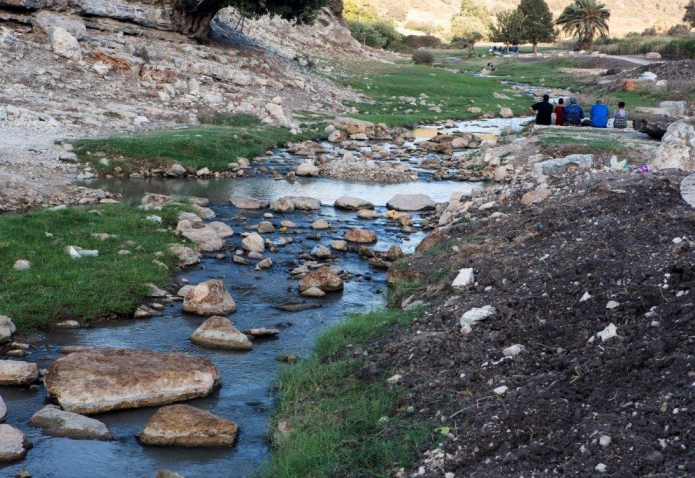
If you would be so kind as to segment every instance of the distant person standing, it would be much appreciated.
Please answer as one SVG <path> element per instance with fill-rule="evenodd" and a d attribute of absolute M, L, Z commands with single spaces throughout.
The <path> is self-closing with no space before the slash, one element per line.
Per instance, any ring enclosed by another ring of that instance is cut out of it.
<path fill-rule="evenodd" d="M 610 114 L 609 108 L 598 99 L 595 104 L 591 107 L 590 112 L 590 126 L 597 128 L 606 128 L 607 126 L 608 118 Z"/>
<path fill-rule="evenodd" d="M 564 102 L 564 98 L 560 98 L 558 101 L 558 105 L 555 107 L 556 123 L 555 121 L 556 126 L 563 126 L 564 124 L 564 109 L 565 111 Z"/>
<path fill-rule="evenodd" d="M 582 107 L 579 104 L 578 106 L 576 97 L 571 97 L 569 106 L 566 107 L 563 114 L 563 120 L 565 125 L 574 126 L 581 126 L 584 116 L 584 112 Z"/>
<path fill-rule="evenodd" d="M 628 114 L 625 108 L 625 102 L 619 102 L 617 111 L 615 111 L 613 127 L 623 129 L 627 128 L 627 118 Z"/>
<path fill-rule="evenodd" d="M 536 125 L 551 125 L 553 121 L 551 121 L 553 110 L 553 106 L 549 102 L 549 97 L 547 94 L 543 96 L 543 101 L 535 104 L 530 107 L 530 111 L 536 115 Z"/>

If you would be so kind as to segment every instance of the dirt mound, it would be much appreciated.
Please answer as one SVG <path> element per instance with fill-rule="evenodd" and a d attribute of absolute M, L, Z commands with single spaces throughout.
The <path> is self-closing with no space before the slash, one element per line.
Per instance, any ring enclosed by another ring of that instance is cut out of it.
<path fill-rule="evenodd" d="M 398 386 L 407 390 L 407 405 L 435 418 L 447 435 L 440 449 L 428 452 L 419 464 L 428 476 L 442 476 L 445 472 L 474 477 L 573 475 L 590 476 L 603 469 L 612 476 L 685 476 L 695 472 L 693 417 L 695 394 L 695 311 L 692 295 L 695 284 L 695 255 L 690 237 L 695 227 L 695 214 L 680 197 L 679 184 L 683 174 L 618 174 L 602 173 L 551 184 L 555 195 L 539 205 L 526 209 L 514 195 L 502 202 L 495 219 L 480 218 L 448 230 L 437 247 L 409 259 L 408 275 L 424 283 L 411 298 L 431 304 L 422 317 L 377 352 L 375 362 L 362 368 L 362 378 L 400 373 L 404 376 Z M 469 335 L 462 333 L 459 319 L 469 308 L 493 305 L 498 315 L 473 325 Z M 450 286 L 460 268 L 474 268 L 476 285 L 455 292 Z M 603 341 L 597 334 L 613 324 L 618 336 Z M 506 358 L 516 344 L 522 353 Z"/>
<path fill-rule="evenodd" d="M 637 77 L 643 73 L 647 72 L 651 72 L 657 75 L 660 80 L 692 80 L 695 76 L 695 60 L 681 60 L 653 64 L 640 67 L 631 72 L 632 77 Z"/>

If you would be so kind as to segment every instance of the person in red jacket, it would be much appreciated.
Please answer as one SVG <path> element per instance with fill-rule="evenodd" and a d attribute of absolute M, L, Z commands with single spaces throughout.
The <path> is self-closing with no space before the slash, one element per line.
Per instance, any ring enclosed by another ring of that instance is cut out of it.
<path fill-rule="evenodd" d="M 558 105 L 556 106 L 554 111 L 556 116 L 556 120 L 555 124 L 558 126 L 564 126 L 564 100 L 565 99 L 561 98 L 558 101 Z"/>

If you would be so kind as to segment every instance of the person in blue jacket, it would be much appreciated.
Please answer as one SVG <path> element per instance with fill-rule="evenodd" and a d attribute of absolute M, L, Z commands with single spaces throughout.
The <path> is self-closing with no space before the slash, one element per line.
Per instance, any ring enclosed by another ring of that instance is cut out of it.
<path fill-rule="evenodd" d="M 590 112 L 590 126 L 597 128 L 607 128 L 608 119 L 610 114 L 609 108 L 605 105 L 598 99 L 595 104 L 591 107 Z"/>

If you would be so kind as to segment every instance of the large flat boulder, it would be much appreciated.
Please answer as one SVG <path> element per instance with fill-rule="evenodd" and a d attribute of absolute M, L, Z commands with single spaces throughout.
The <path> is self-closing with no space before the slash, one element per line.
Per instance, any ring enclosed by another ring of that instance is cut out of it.
<path fill-rule="evenodd" d="M 216 230 L 208 226 L 199 227 L 195 227 L 187 220 L 181 220 L 177 226 L 177 233 L 188 240 L 198 245 L 199 249 L 206 252 L 212 252 L 221 250 L 224 246 L 224 240 L 220 236 Z"/>
<path fill-rule="evenodd" d="M 65 411 L 54 405 L 47 405 L 31 417 L 30 424 L 35 427 L 42 428 L 45 434 L 55 436 L 79 439 L 86 439 L 109 440 L 113 438 L 105 424 L 95 419 L 84 416 L 76 413 Z"/>
<path fill-rule="evenodd" d="M 231 196 L 230 201 L 233 206 L 240 209 L 244 209 L 255 210 L 264 208 L 268 207 L 268 203 L 248 196 Z"/>
<path fill-rule="evenodd" d="M 190 339 L 195 343 L 201 345 L 220 348 L 238 350 L 248 350 L 252 349 L 252 344 L 248 337 L 233 326 L 230 320 L 224 317 L 218 316 L 213 316 L 201 324 L 199 328 L 195 330 Z"/>
<path fill-rule="evenodd" d="M 238 426 L 233 422 L 187 405 L 174 405 L 160 408 L 148 422 L 137 437 L 140 442 L 146 445 L 168 446 L 205 447 L 224 446 L 231 447 L 235 442 L 238 432 Z"/>
<path fill-rule="evenodd" d="M 433 210 L 437 204 L 432 199 L 425 195 L 421 194 L 397 194 L 392 199 L 387 202 L 387 208 L 399 211 L 414 211 Z"/>
<path fill-rule="evenodd" d="M 353 211 L 357 211 L 367 209 L 371 210 L 374 209 L 374 205 L 369 201 L 354 197 L 346 196 L 342 196 L 335 200 L 334 206 L 335 208 Z"/>
<path fill-rule="evenodd" d="M 214 364 L 207 358 L 169 352 L 157 352 L 146 350 L 112 349 L 92 349 L 70 354 L 56 360 L 49 368 L 44 380 L 48 397 L 67 411 L 84 414 L 93 414 L 115 410 L 164 405 L 206 396 L 220 384 L 220 375 Z"/>
<path fill-rule="evenodd" d="M 183 307 L 184 311 L 201 315 L 206 315 L 210 316 L 228 314 L 236 311 L 236 305 L 230 294 L 226 289 L 221 280 L 213 279 L 199 284 L 192 288 L 184 298 Z"/>
<path fill-rule="evenodd" d="M 590 154 L 574 154 L 564 157 L 564 158 L 552 159 L 533 164 L 533 168 L 536 173 L 540 175 L 557 175 L 562 174 L 570 168 L 589 169 L 593 166 L 594 160 L 594 155 Z"/>
<path fill-rule="evenodd" d="M 28 385 L 32 384 L 38 380 L 39 374 L 37 365 L 34 363 L 20 361 L 6 360 L 0 360 L 0 385 Z"/>

